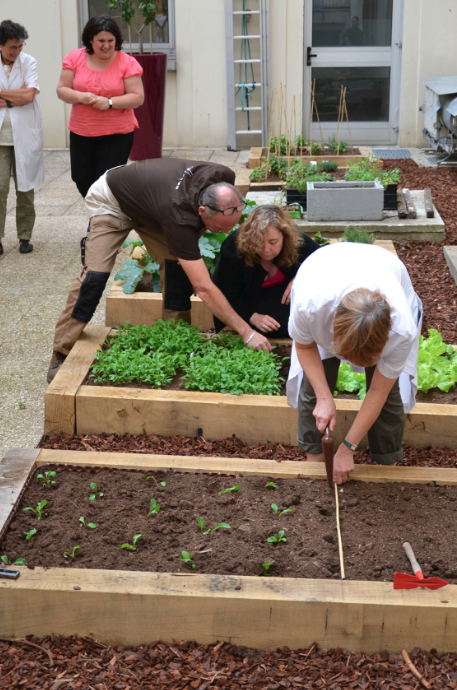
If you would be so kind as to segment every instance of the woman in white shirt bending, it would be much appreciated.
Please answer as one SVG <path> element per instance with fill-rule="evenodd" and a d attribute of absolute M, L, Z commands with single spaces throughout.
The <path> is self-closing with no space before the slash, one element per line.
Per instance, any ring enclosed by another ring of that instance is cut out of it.
<path fill-rule="evenodd" d="M 311 255 L 306 262 L 306 270 L 299 269 L 293 286 L 289 327 L 289 332 L 294 341 L 287 391 L 289 405 L 299 408 L 298 444 L 307 454 L 307 460 L 323 461 L 321 438 L 327 426 L 333 431 L 336 423 L 336 408 L 333 397 L 340 361 L 349 361 L 353 368 L 364 368 L 367 376 L 367 394 L 356 417 L 343 442 L 336 451 L 334 462 L 334 478 L 337 483 L 345 482 L 354 467 L 353 454 L 367 432 L 371 456 L 377 463 L 389 464 L 403 460 L 401 446 L 404 424 L 404 414 L 414 407 L 417 388 L 417 361 L 422 309 L 421 302 L 415 292 L 404 264 L 393 254 L 382 248 L 371 245 L 347 243 L 337 243 L 323 248 Z"/>

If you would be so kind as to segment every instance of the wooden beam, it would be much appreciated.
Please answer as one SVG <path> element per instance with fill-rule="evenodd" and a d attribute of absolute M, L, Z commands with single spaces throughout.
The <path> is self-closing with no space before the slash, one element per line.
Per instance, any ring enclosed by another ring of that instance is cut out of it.
<path fill-rule="evenodd" d="M 247 166 L 248 169 L 252 169 L 260 166 L 261 165 L 263 149 L 262 147 L 251 147 L 249 154 Z"/>
<path fill-rule="evenodd" d="M 408 211 L 406 205 L 406 203 L 403 191 L 399 189 L 398 191 L 397 189 L 397 206 L 399 218 L 400 218 L 404 219 L 408 217 Z"/>
<path fill-rule="evenodd" d="M 57 374 L 45 392 L 45 411 L 44 434 L 49 435 L 63 432 L 68 433 L 75 433 L 75 397 L 78 389 L 86 378 L 95 354 L 105 339 L 110 329 L 106 327 L 87 327 L 74 346 Z"/>
<path fill-rule="evenodd" d="M 416 207 L 412 198 L 410 190 L 406 188 L 403 189 L 403 194 L 408 214 L 408 219 L 417 219 L 417 212 Z"/>
<path fill-rule="evenodd" d="M 35 468 L 36 460 L 40 453 L 40 449 L 28 448 L 22 449 L 14 449 L 7 451 L 0 463 L 0 535 L 5 525 L 11 511 L 22 491 L 26 481 L 31 471 Z"/>
<path fill-rule="evenodd" d="M 62 464 L 101 468 L 106 467 L 115 467 L 123 469 L 142 469 L 149 471 L 176 469 L 191 472 L 216 472 L 249 476 L 262 476 L 278 478 L 298 478 L 327 479 L 324 463 L 297 461 L 278 462 L 274 460 L 258 459 L 184 456 L 88 451 L 72 451 L 41 449 L 36 465 Z M 378 483 L 398 482 L 449 485 L 457 485 L 457 470 L 446 468 L 420 468 L 404 466 L 366 465 L 356 465 L 350 476 L 350 480 Z"/>
<path fill-rule="evenodd" d="M 236 172 L 235 186 L 243 196 L 247 195 L 250 189 L 250 184 L 249 171 L 246 167 Z"/>
<path fill-rule="evenodd" d="M 369 156 L 373 156 L 373 153 L 370 147 L 363 147 L 359 146 L 360 155 L 347 155 L 343 154 L 339 155 L 334 155 L 330 153 L 323 155 L 295 156 L 281 156 L 281 159 L 292 161 L 299 157 L 304 162 L 313 160 L 317 162 L 330 161 L 337 163 L 339 167 L 346 167 L 347 163 L 353 163 L 361 160 Z M 260 147 L 251 147 L 248 162 L 248 169 L 252 169 L 259 166 L 266 161 L 266 157 L 263 153 L 263 149 Z"/>
<path fill-rule="evenodd" d="M 429 218 L 433 218 L 435 215 L 434 206 L 432 202 L 431 193 L 431 189 L 429 188 L 425 188 L 424 191 L 424 204 L 426 212 L 426 217 Z"/>

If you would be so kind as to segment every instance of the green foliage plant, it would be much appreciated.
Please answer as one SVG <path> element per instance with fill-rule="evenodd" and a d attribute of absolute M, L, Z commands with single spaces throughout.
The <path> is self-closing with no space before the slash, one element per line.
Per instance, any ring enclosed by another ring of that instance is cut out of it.
<path fill-rule="evenodd" d="M 400 169 L 396 168 L 392 170 L 383 170 L 379 164 L 379 159 L 372 157 L 368 157 L 352 163 L 348 163 L 345 175 L 346 181 L 372 181 L 376 179 L 386 188 L 388 184 L 396 184 L 400 181 L 401 175 Z"/>
<path fill-rule="evenodd" d="M 82 515 L 79 519 L 80 522 L 85 526 L 92 529 L 95 529 L 97 525 L 95 523 L 91 522 L 87 523 L 86 524 L 85 519 Z"/>
<path fill-rule="evenodd" d="M 136 534 L 138 535 L 134 535 L 132 544 L 128 543 L 125 543 L 121 545 L 121 549 L 128 549 L 134 551 L 136 551 L 136 544 L 138 540 L 142 537 L 142 534 Z"/>
<path fill-rule="evenodd" d="M 342 140 L 338 141 L 334 134 L 329 140 L 327 144 L 328 148 L 333 154 L 338 154 L 336 153 L 342 154 L 346 153 L 350 148 L 350 146 L 347 142 Z"/>
<path fill-rule="evenodd" d="M 262 574 L 263 576 L 267 577 L 271 576 L 270 568 L 272 567 L 275 562 L 273 559 L 272 561 L 265 563 L 262 564 L 263 571 Z"/>
<path fill-rule="evenodd" d="M 138 37 L 140 54 L 143 54 L 143 40 L 142 33 L 145 27 L 151 24 L 155 19 L 158 7 L 156 1 L 152 0 L 104 0 L 108 9 L 119 12 L 122 20 L 126 22 L 129 28 L 129 35 L 130 35 L 132 25 Z M 142 19 L 142 25 L 138 31 L 132 24 L 132 21 L 135 16 L 140 16 Z"/>
<path fill-rule="evenodd" d="M 334 172 L 338 169 L 338 165 L 337 162 L 331 161 L 327 161 L 323 160 L 325 161 L 320 162 L 317 167 L 317 172 L 325 172 L 330 173 Z"/>
<path fill-rule="evenodd" d="M 343 235 L 339 241 L 354 243 L 373 244 L 375 240 L 375 235 L 359 227 L 348 227 L 343 229 Z"/>
<path fill-rule="evenodd" d="M 124 248 L 131 246 L 130 258 L 122 264 L 114 279 L 124 281 L 123 286 L 123 291 L 127 294 L 132 294 L 145 273 L 151 274 L 151 285 L 153 292 L 161 292 L 161 285 L 159 271 L 159 264 L 156 263 L 145 249 L 141 258 L 132 258 L 133 251 L 138 247 L 144 247 L 142 240 L 138 240 L 126 239 L 123 244 Z"/>
<path fill-rule="evenodd" d="M 279 148 L 280 155 L 286 155 L 287 151 L 290 146 L 290 142 L 288 138 L 285 134 L 281 134 L 281 137 L 279 138 L 275 136 L 270 138 L 269 147 L 271 153 L 276 153 Z"/>
<path fill-rule="evenodd" d="M 287 541 L 283 534 L 285 534 L 284 530 L 279 530 L 277 535 L 273 535 L 267 538 L 267 542 L 271 543 L 278 544 L 282 542 L 286 542 Z"/>
<path fill-rule="evenodd" d="M 150 503 L 149 511 L 147 517 L 149 517 L 152 515 L 157 515 L 160 510 L 160 506 L 154 498 L 151 498 Z"/>
<path fill-rule="evenodd" d="M 28 532 L 24 532 L 26 541 L 30 541 L 33 536 L 37 533 L 37 529 L 33 529 Z"/>
<path fill-rule="evenodd" d="M 320 229 L 314 236 L 313 239 L 315 242 L 321 246 L 326 246 L 326 245 L 330 244 L 330 242 L 329 238 L 322 236 Z"/>
<path fill-rule="evenodd" d="M 44 476 L 43 474 L 39 474 L 37 475 L 37 479 L 45 480 L 43 482 L 43 486 L 51 486 L 56 484 L 56 482 L 54 478 L 56 477 L 56 472 L 54 471 L 45 471 Z"/>
<path fill-rule="evenodd" d="M 223 494 L 228 493 L 236 492 L 240 490 L 240 484 L 238 484 L 234 486 L 226 489 L 224 489 L 218 493 L 219 496 Z"/>
<path fill-rule="evenodd" d="M 160 486 L 164 487 L 166 486 L 166 482 L 157 482 L 156 477 L 155 479 L 154 475 L 151 475 L 146 477 L 147 480 L 151 479 L 155 482 L 156 486 Z"/>
<path fill-rule="evenodd" d="M 231 529 L 231 527 L 228 523 L 224 522 L 221 522 L 217 524 L 214 528 L 209 528 L 205 530 L 204 529 L 204 521 L 203 517 L 198 517 L 197 521 L 200 528 L 201 532 L 205 536 L 222 528 L 227 529 Z"/>
<path fill-rule="evenodd" d="M 277 483 L 276 485 L 272 480 L 265 485 L 266 488 L 277 489 L 278 487 Z"/>
<path fill-rule="evenodd" d="M 26 409 L 26 405 L 23 401 L 19 401 L 18 404 L 19 409 L 22 409 L 20 410 Z"/>
<path fill-rule="evenodd" d="M 47 500 L 41 500 L 37 505 L 35 510 L 33 507 L 29 507 L 22 509 L 25 511 L 32 511 L 36 516 L 38 521 L 41 521 L 42 517 L 43 517 L 45 508 L 47 504 Z"/>
<path fill-rule="evenodd" d="M 90 488 L 92 489 L 93 493 L 89 495 L 89 500 L 94 501 L 104 496 L 104 493 L 98 491 L 98 488 L 96 483 L 92 482 L 91 484 L 90 482 Z"/>
<path fill-rule="evenodd" d="M 63 557 L 66 558 L 68 558 L 75 559 L 76 555 L 76 551 L 81 548 L 79 547 L 81 546 L 77 545 L 73 547 L 71 551 L 67 552 L 67 551 L 63 553 Z"/>
<path fill-rule="evenodd" d="M 22 565 L 27 565 L 27 562 L 25 558 L 19 558 L 12 562 L 10 560 L 6 554 L 3 554 L 0 559 L 3 563 L 7 564 Z"/>
<path fill-rule="evenodd" d="M 192 569 L 196 569 L 196 567 L 197 567 L 195 562 L 191 557 L 188 551 L 181 551 L 182 555 L 180 558 L 180 560 L 187 564 L 191 566 Z"/>
<path fill-rule="evenodd" d="M 294 511 L 290 509 L 286 509 L 281 511 L 279 511 L 277 504 L 273 503 L 272 502 L 271 507 L 277 518 L 279 518 L 283 515 L 291 513 L 293 516 L 294 512 Z"/>

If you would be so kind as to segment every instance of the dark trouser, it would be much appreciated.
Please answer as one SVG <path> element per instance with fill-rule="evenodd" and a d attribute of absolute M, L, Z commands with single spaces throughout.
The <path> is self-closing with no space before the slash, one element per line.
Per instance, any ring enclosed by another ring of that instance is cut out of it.
<path fill-rule="evenodd" d="M 133 144 L 134 133 L 118 134 L 90 137 L 86 137 L 70 132 L 70 144 L 71 176 L 81 195 L 85 197 L 91 185 L 109 169 L 126 164 Z"/>
<path fill-rule="evenodd" d="M 390 464 L 403 461 L 403 454 L 401 446 L 404 426 L 404 409 L 397 380 L 391 390 L 377 419 L 368 432 L 370 455 L 375 462 L 382 464 Z M 322 435 L 317 429 L 315 419 L 312 413 L 316 404 L 316 398 L 313 388 L 304 373 L 299 395 L 298 414 L 298 444 L 301 449 L 312 454 L 322 453 L 322 447 L 321 443 Z M 338 358 L 334 357 L 322 361 L 327 382 L 331 391 L 335 390 L 340 362 Z M 367 391 L 370 387 L 375 367 L 367 367 L 365 371 L 367 379 Z"/>

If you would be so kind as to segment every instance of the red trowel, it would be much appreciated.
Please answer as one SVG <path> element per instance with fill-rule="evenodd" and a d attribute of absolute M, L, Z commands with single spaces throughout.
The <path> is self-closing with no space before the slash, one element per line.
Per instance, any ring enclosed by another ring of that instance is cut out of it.
<path fill-rule="evenodd" d="M 393 587 L 395 589 L 410 589 L 420 587 L 427 588 L 433 590 L 438 589 L 450 583 L 440 578 L 436 577 L 424 578 L 421 568 L 416 559 L 412 548 L 409 542 L 404 542 L 403 547 L 414 571 L 415 575 L 410 575 L 402 573 L 395 573 Z"/>

